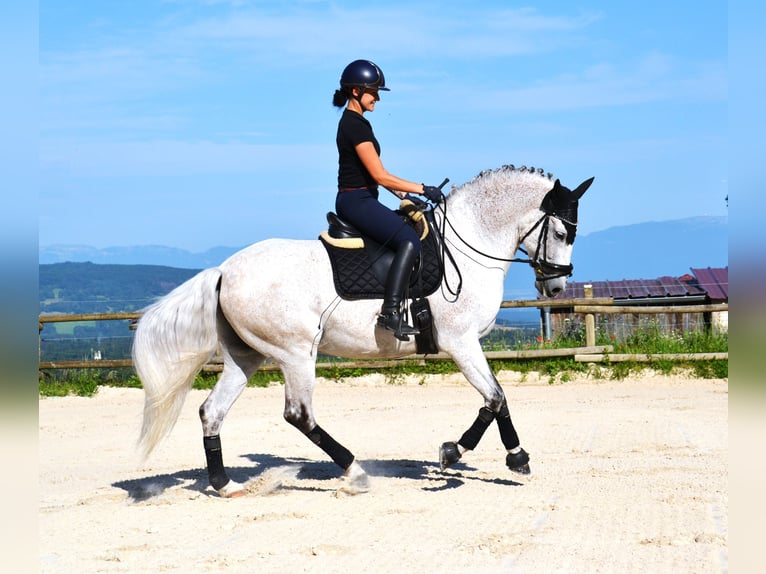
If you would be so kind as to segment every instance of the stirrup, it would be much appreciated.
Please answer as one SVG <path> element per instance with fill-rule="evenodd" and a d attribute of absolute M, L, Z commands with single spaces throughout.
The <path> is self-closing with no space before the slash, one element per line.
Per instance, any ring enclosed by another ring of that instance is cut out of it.
<path fill-rule="evenodd" d="M 404 322 L 402 313 L 394 312 L 384 313 L 378 314 L 377 325 L 378 326 L 393 332 L 395 337 L 399 340 L 404 341 L 409 341 L 409 335 L 416 335 L 420 334 L 419 329 L 411 326 Z"/>

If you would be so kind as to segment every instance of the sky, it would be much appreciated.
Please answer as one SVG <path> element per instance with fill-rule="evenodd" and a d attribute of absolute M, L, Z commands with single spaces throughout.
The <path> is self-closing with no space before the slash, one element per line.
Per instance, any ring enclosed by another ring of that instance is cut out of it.
<path fill-rule="evenodd" d="M 485 1 L 479 2 L 392 0 L 382 3 L 312 0 L 294 1 L 197 0 L 68 1 L 39 0 L 38 141 L 38 245 L 87 245 L 95 247 L 162 245 L 200 253 L 216 246 L 239 247 L 270 237 L 315 238 L 325 226 L 325 213 L 334 209 L 337 169 L 335 134 L 340 112 L 330 104 L 343 68 L 353 59 L 371 59 L 383 69 L 389 89 L 368 117 L 382 146 L 381 160 L 389 172 L 406 179 L 436 185 L 446 178 L 459 185 L 484 170 L 511 164 L 541 167 L 572 188 L 593 175 L 596 181 L 580 203 L 579 233 L 585 234 L 615 226 L 700 216 L 727 216 L 727 41 L 727 2 Z M 393 208 L 396 198 L 386 193 L 382 200 Z"/>

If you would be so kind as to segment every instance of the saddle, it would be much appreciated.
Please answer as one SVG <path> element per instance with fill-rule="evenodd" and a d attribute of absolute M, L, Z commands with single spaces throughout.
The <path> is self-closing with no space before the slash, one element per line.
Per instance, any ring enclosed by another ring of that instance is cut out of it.
<path fill-rule="evenodd" d="M 363 235 L 349 223 L 344 221 L 332 211 L 327 214 L 328 229 L 321 232 L 319 237 L 326 249 L 330 258 L 336 291 L 341 298 L 348 300 L 383 299 L 386 279 L 394 256 L 394 251 Z M 440 286 L 443 276 L 443 267 L 440 256 L 440 244 L 433 215 L 430 211 L 422 213 L 411 200 L 403 200 L 397 212 L 402 218 L 404 223 L 412 225 L 420 237 L 421 245 L 420 263 L 416 265 L 410 279 L 408 295 L 411 299 L 423 298 L 435 292 Z"/>
<path fill-rule="evenodd" d="M 394 255 L 394 251 L 365 236 L 350 224 L 332 212 L 327 212 L 328 229 L 321 232 L 319 238 L 326 249 L 330 260 L 336 292 L 342 299 L 349 300 L 383 299 L 386 280 Z M 432 354 L 438 352 L 432 329 L 432 320 L 427 297 L 438 289 L 443 279 L 443 266 L 440 253 L 441 242 L 432 211 L 421 211 L 412 201 L 404 199 L 396 212 L 402 219 L 404 224 L 412 225 L 421 239 L 421 255 L 410 278 L 406 295 L 411 301 L 410 307 L 415 325 L 422 332 L 415 337 L 418 354 Z"/>

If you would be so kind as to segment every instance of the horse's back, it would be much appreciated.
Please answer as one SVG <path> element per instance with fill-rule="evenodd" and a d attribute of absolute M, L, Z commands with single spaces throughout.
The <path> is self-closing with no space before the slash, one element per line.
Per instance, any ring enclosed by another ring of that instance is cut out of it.
<path fill-rule="evenodd" d="M 390 335 L 374 328 L 380 304 L 378 300 L 342 301 L 336 293 L 328 254 L 320 241 L 278 239 L 269 239 L 252 245 L 234 254 L 219 267 L 222 273 L 219 301 L 223 315 L 246 344 L 273 358 L 275 354 L 309 356 L 305 348 L 344 357 L 400 356 L 414 351 L 414 344 L 400 343 Z"/>
<path fill-rule="evenodd" d="M 280 333 L 297 335 L 315 335 L 317 321 L 323 307 L 328 305 L 335 296 L 328 256 L 319 241 L 279 239 L 270 239 L 253 244 L 234 254 L 220 265 L 221 279 L 219 298 L 220 307 L 228 322 L 247 343 L 254 347 L 254 339 L 279 338 Z"/>
<path fill-rule="evenodd" d="M 276 254 L 287 252 L 297 254 L 310 252 L 321 246 L 320 240 L 305 240 L 282 238 L 271 238 L 256 242 L 238 251 L 227 258 L 219 267 L 228 268 L 235 265 L 239 265 L 245 261 L 253 261 L 259 258 L 268 257 L 272 257 Z"/>
<path fill-rule="evenodd" d="M 269 293 L 282 298 L 289 297 L 295 299 L 295 294 L 332 288 L 332 277 L 327 254 L 318 240 L 268 239 L 251 245 L 232 255 L 219 266 L 222 274 L 221 289 L 222 298 L 227 294 L 271 299 Z"/>

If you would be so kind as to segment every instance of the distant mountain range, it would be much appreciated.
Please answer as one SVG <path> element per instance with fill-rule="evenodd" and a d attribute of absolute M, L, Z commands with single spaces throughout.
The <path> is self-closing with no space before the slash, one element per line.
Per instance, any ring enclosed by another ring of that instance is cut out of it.
<path fill-rule="evenodd" d="M 214 247 L 202 253 L 195 253 L 181 249 L 157 245 L 97 248 L 85 245 L 53 245 L 39 248 L 39 264 L 47 264 L 69 262 L 89 262 L 99 264 L 141 265 L 155 265 L 187 269 L 202 269 L 215 266 L 243 247 Z"/>
<path fill-rule="evenodd" d="M 667 275 L 677 277 L 689 272 L 689 268 L 722 267 L 728 266 L 728 218 L 724 216 L 713 217 L 701 216 L 686 219 L 619 226 L 577 237 L 573 255 L 574 273 L 572 280 L 589 281 L 656 278 Z M 185 250 L 161 246 L 112 247 L 101 249 L 88 246 L 56 245 L 40 247 L 39 261 L 41 265 L 68 262 L 89 262 L 102 265 L 151 265 L 193 270 L 215 266 L 243 247 L 214 247 L 202 253 L 193 253 Z M 505 287 L 505 299 L 528 299 L 536 297 L 533 274 L 527 266 L 517 263 L 512 266 L 506 278 Z"/>

